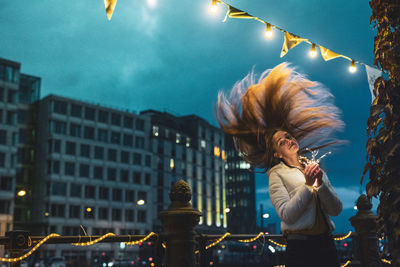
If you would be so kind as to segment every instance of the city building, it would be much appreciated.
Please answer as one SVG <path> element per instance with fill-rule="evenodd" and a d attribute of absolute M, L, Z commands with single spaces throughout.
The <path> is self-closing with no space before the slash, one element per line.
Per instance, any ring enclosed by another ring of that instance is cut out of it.
<path fill-rule="evenodd" d="M 155 162 L 155 167 L 154 172 L 156 176 L 156 198 L 153 200 L 157 207 L 157 213 L 168 208 L 169 200 L 169 192 L 172 184 L 180 179 L 185 179 L 192 189 L 192 203 L 193 207 L 204 213 L 200 219 L 200 224 L 197 228 L 198 232 L 218 233 L 223 231 L 227 226 L 226 211 L 224 161 L 225 157 L 224 144 L 224 134 L 220 129 L 213 126 L 203 119 L 195 115 L 185 116 L 175 116 L 169 113 L 150 110 L 141 112 L 142 115 L 150 118 L 152 129 L 150 137 L 150 144 Z M 160 229 L 160 222 L 156 219 L 154 224 L 156 232 Z"/>
<path fill-rule="evenodd" d="M 255 184 L 255 172 L 249 168 L 252 167 L 242 159 L 235 148 L 232 136 L 226 135 L 225 138 L 225 145 L 227 157 L 227 161 L 225 165 L 226 187 L 226 200 L 229 213 L 227 213 L 228 223 L 228 230 L 232 233 L 254 233 L 258 232 L 256 213 Z"/>
<path fill-rule="evenodd" d="M 31 177 L 33 166 L 34 152 L 33 124 L 34 114 L 31 104 L 39 99 L 40 91 L 40 78 L 20 73 L 20 63 L 0 58 L 0 236 L 4 236 L 6 231 L 12 230 L 13 225 L 17 224 L 19 220 L 27 219 L 31 216 L 30 207 L 31 192 L 21 189 L 19 185 L 27 185 L 32 182 Z M 0 257 L 4 254 L 2 247 L 0 250 Z M 22 218 L 22 213 L 27 216 Z"/>

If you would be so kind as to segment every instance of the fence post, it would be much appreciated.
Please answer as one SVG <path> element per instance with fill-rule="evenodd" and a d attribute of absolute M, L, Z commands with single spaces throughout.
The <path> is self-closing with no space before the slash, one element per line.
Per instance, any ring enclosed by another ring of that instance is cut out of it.
<path fill-rule="evenodd" d="M 16 258 L 22 256 L 22 255 L 24 251 L 25 250 L 29 248 L 29 232 L 20 230 L 12 230 L 14 231 L 10 231 L 6 232 L 6 236 L 9 238 L 9 242 L 6 246 L 6 249 L 9 250 L 10 254 L 10 258 Z M 17 262 L 12 262 L 10 263 L 10 267 L 19 267 L 20 265 L 20 261 L 15 261 Z"/>
<path fill-rule="evenodd" d="M 171 202 L 168 210 L 160 212 L 159 216 L 164 228 L 166 239 L 166 267 L 196 267 L 195 250 L 196 242 L 194 228 L 199 222 L 201 214 L 198 210 L 193 209 L 190 201 L 191 199 L 191 190 L 188 184 L 184 181 L 180 180 L 172 186 L 170 194 L 169 194 Z"/>
<path fill-rule="evenodd" d="M 377 224 L 376 220 L 377 216 L 373 214 L 372 210 L 372 205 L 370 199 L 366 195 L 362 194 L 358 199 L 356 205 L 358 210 L 355 216 L 354 216 L 349 219 L 352 225 L 355 229 L 356 234 L 353 239 L 353 244 L 354 258 L 351 266 L 357 266 L 374 267 L 381 266 L 381 261 L 379 255 L 378 245 L 377 230 Z"/>

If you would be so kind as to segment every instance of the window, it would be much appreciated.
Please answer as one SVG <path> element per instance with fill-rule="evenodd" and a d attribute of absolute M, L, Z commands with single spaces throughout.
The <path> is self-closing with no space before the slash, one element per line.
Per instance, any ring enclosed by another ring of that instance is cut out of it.
<path fill-rule="evenodd" d="M 69 217 L 72 218 L 80 218 L 81 208 L 79 205 L 70 205 L 69 208 Z"/>
<path fill-rule="evenodd" d="M 17 93 L 14 91 L 9 90 L 8 93 L 8 103 L 15 104 L 17 103 Z"/>
<path fill-rule="evenodd" d="M 79 172 L 79 176 L 85 178 L 89 178 L 89 165 L 87 164 L 80 164 Z"/>
<path fill-rule="evenodd" d="M 66 183 L 60 182 L 52 182 L 51 189 L 51 194 L 54 195 L 62 196 L 66 196 Z"/>
<path fill-rule="evenodd" d="M 144 129 L 144 120 L 142 119 L 136 119 L 135 129 L 136 128 L 138 130 L 143 131 Z"/>
<path fill-rule="evenodd" d="M 145 176 L 145 183 L 146 185 L 150 185 L 151 183 L 151 177 L 150 173 L 146 173 Z"/>
<path fill-rule="evenodd" d="M 71 142 L 67 141 L 65 145 L 65 148 L 66 154 L 71 155 L 75 155 L 76 153 L 76 144 L 75 142 Z"/>
<path fill-rule="evenodd" d="M 1 176 L 0 179 L 0 190 L 9 191 L 13 190 L 12 189 L 12 177 L 8 176 Z"/>
<path fill-rule="evenodd" d="M 54 217 L 65 217 L 65 205 L 61 204 L 52 204 L 51 207 L 51 216 Z"/>
<path fill-rule="evenodd" d="M 81 195 L 81 185 L 79 184 L 72 183 L 70 186 L 70 196 L 73 197 L 79 197 L 80 199 Z"/>
<path fill-rule="evenodd" d="M 96 179 L 103 179 L 103 167 L 101 166 L 94 166 L 93 171 L 93 178 Z"/>
<path fill-rule="evenodd" d="M 7 131 L 5 130 L 0 130 L 0 144 L 5 145 L 7 144 L 6 139 L 7 141 Z"/>
<path fill-rule="evenodd" d="M 111 115 L 111 124 L 116 126 L 120 126 L 121 124 L 121 115 L 113 113 Z"/>
<path fill-rule="evenodd" d="M 114 144 L 120 144 L 121 140 L 121 134 L 117 132 L 111 132 L 111 143 Z"/>
<path fill-rule="evenodd" d="M 142 191 L 138 191 L 138 199 L 141 200 L 145 200 L 143 201 L 147 202 L 147 192 Z"/>
<path fill-rule="evenodd" d="M 85 144 L 81 144 L 80 147 L 80 156 L 90 158 L 90 145 Z"/>
<path fill-rule="evenodd" d="M 84 212 L 84 218 L 87 219 L 94 219 L 95 215 L 95 208 L 93 207 L 86 206 Z"/>
<path fill-rule="evenodd" d="M 103 147 L 95 146 L 95 156 L 94 154 L 95 159 L 104 159 L 104 149 Z"/>
<path fill-rule="evenodd" d="M 135 147 L 141 149 L 145 148 L 144 147 L 144 138 L 142 137 L 138 137 L 138 135 L 135 139 Z"/>
<path fill-rule="evenodd" d="M 112 220 L 115 221 L 121 221 L 121 209 L 114 208 L 113 210 L 112 208 Z"/>
<path fill-rule="evenodd" d="M 134 172 L 133 175 L 133 182 L 136 184 L 141 184 L 141 173 L 139 172 Z"/>
<path fill-rule="evenodd" d="M 131 117 L 124 116 L 123 122 L 123 126 L 126 128 L 132 128 L 133 126 L 133 118 Z"/>
<path fill-rule="evenodd" d="M 0 101 L 4 101 L 4 88 L 2 87 L 0 87 Z"/>
<path fill-rule="evenodd" d="M 128 134 L 124 134 L 123 137 L 123 145 L 132 147 L 133 145 L 133 135 Z"/>
<path fill-rule="evenodd" d="M 142 159 L 141 154 L 137 153 L 133 153 L 133 164 L 137 165 L 141 165 L 142 162 L 141 161 Z"/>
<path fill-rule="evenodd" d="M 129 182 L 129 170 L 120 170 L 120 181 L 123 182 Z"/>
<path fill-rule="evenodd" d="M 134 210 L 130 209 L 126 209 L 125 212 L 125 221 L 128 222 L 134 222 Z"/>
<path fill-rule="evenodd" d="M 85 107 L 85 119 L 90 120 L 95 120 L 95 109 L 89 107 Z"/>
<path fill-rule="evenodd" d="M 142 222 L 145 223 L 146 221 L 146 211 L 142 210 L 139 210 L 138 213 L 138 222 Z"/>
<path fill-rule="evenodd" d="M 108 143 L 108 131 L 104 129 L 98 129 L 97 139 L 100 141 Z"/>
<path fill-rule="evenodd" d="M 93 140 L 94 138 L 94 129 L 93 127 L 85 126 L 84 129 L 84 138 Z"/>
<path fill-rule="evenodd" d="M 85 198 L 87 198 L 94 199 L 95 197 L 95 186 L 86 185 L 85 188 Z"/>
<path fill-rule="evenodd" d="M 53 133 L 62 134 L 66 134 L 66 123 L 64 122 L 53 120 L 50 124 L 50 131 Z"/>
<path fill-rule="evenodd" d="M 107 171 L 107 179 L 110 181 L 116 181 L 116 168 L 108 168 Z"/>
<path fill-rule="evenodd" d="M 130 163 L 130 153 L 126 151 L 121 151 L 121 162 L 124 163 Z"/>
<path fill-rule="evenodd" d="M 77 137 L 81 137 L 81 126 L 77 124 L 71 123 L 70 126 L 70 136 Z"/>
<path fill-rule="evenodd" d="M 159 126 L 155 126 L 155 124 L 152 128 L 153 135 L 155 136 L 159 136 Z"/>
<path fill-rule="evenodd" d="M 117 160 L 117 151 L 114 149 L 108 149 L 108 160 L 116 162 Z"/>
<path fill-rule="evenodd" d="M 133 203 L 135 200 L 134 193 L 136 193 L 132 190 L 126 190 L 125 193 L 125 201 L 128 202 Z"/>
<path fill-rule="evenodd" d="M 101 186 L 100 188 L 99 186 L 99 199 L 104 200 L 108 200 L 109 198 L 109 189 L 110 188 Z"/>
<path fill-rule="evenodd" d="M 62 114 L 66 114 L 67 112 L 67 103 L 62 101 L 56 100 L 53 103 L 53 110 L 55 113 Z"/>
<path fill-rule="evenodd" d="M 145 158 L 145 164 L 147 167 L 151 167 L 151 155 L 146 155 Z"/>
<path fill-rule="evenodd" d="M 109 114 L 108 112 L 103 110 L 99 110 L 98 113 L 98 120 L 99 122 L 108 123 L 109 121 Z"/>
<path fill-rule="evenodd" d="M 61 147 L 61 141 L 57 139 L 52 140 L 53 142 L 53 152 L 60 153 Z"/>
<path fill-rule="evenodd" d="M 104 220 L 108 220 L 109 217 L 108 212 L 108 208 L 99 208 L 99 215 L 98 213 L 99 219 Z"/>
<path fill-rule="evenodd" d="M 82 114 L 82 107 L 78 105 L 74 104 L 71 104 L 71 108 L 70 115 L 73 117 L 78 117 L 80 118 Z"/>
<path fill-rule="evenodd" d="M 115 201 L 122 201 L 122 190 L 120 189 L 113 189 L 112 192 L 112 200 Z"/>
<path fill-rule="evenodd" d="M 75 163 L 71 162 L 65 162 L 65 166 L 64 164 L 65 170 L 64 169 L 65 175 L 75 176 Z"/>

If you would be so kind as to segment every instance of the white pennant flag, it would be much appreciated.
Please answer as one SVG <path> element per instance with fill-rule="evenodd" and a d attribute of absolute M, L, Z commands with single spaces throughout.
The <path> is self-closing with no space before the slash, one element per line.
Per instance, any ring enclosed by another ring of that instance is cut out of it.
<path fill-rule="evenodd" d="M 379 70 L 375 68 L 371 67 L 367 65 L 365 65 L 366 69 L 366 71 L 368 79 L 369 87 L 371 94 L 372 99 L 371 103 L 373 102 L 375 98 L 374 91 L 374 84 L 376 79 L 382 75 L 382 71 Z"/>

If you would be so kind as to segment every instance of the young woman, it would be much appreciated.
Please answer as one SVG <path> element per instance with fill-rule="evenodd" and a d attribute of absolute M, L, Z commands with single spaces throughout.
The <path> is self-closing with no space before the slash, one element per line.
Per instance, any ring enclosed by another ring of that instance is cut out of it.
<path fill-rule="evenodd" d="M 283 63 L 272 69 L 263 73 L 257 83 L 252 73 L 234 85 L 229 97 L 219 94 L 216 116 L 221 128 L 227 133 L 233 136 L 236 147 L 243 159 L 253 166 L 268 171 L 270 199 L 281 221 L 281 229 L 287 241 L 286 256 L 286 266 L 339 266 L 336 249 L 331 234 L 335 226 L 328 216 L 336 216 L 341 212 L 342 204 L 330 183 L 326 174 L 322 171 L 317 163 L 309 160 L 301 155 L 306 149 L 313 150 L 318 149 L 337 143 L 334 139 L 329 139 L 332 132 L 341 128 L 344 124 L 339 118 L 339 110 L 329 101 L 332 97 L 327 90 L 321 87 L 318 83 L 310 81 L 290 68 L 287 63 Z"/>

